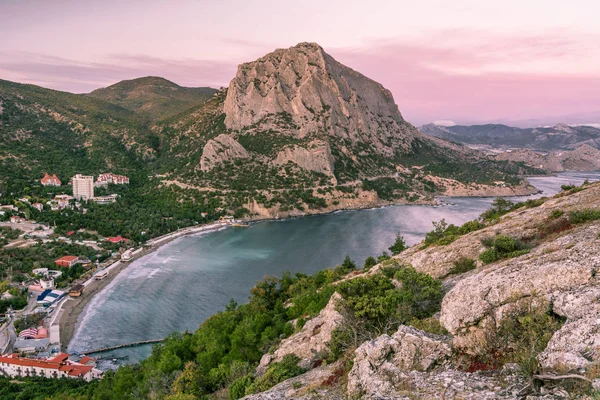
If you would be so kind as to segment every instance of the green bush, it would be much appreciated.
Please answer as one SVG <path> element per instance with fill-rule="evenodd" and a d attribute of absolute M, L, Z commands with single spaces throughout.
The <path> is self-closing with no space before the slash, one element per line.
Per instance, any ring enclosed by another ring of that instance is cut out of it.
<path fill-rule="evenodd" d="M 560 210 L 554 210 L 551 212 L 550 219 L 556 219 L 564 215 L 564 211 Z"/>
<path fill-rule="evenodd" d="M 479 260 L 481 260 L 484 264 L 488 264 L 496 261 L 500 259 L 501 258 L 499 253 L 498 253 L 496 249 L 492 248 L 486 250 L 479 255 Z"/>
<path fill-rule="evenodd" d="M 229 395 L 230 400 L 237 400 L 245 396 L 247 388 L 252 384 L 254 379 L 252 375 L 246 375 L 236 380 L 230 385 L 228 389 Z"/>
<path fill-rule="evenodd" d="M 499 235 L 494 238 L 487 238 L 482 240 L 482 243 L 490 248 L 486 250 L 479 255 L 479 259 L 486 264 L 494 262 L 501 259 L 512 258 L 520 256 L 529 253 L 529 249 L 520 241 L 505 235 Z"/>
<path fill-rule="evenodd" d="M 399 254 L 404 251 L 407 247 L 406 243 L 403 237 L 402 237 L 399 232 L 396 236 L 396 238 L 394 244 L 388 249 L 391 251 L 392 255 L 396 255 Z"/>
<path fill-rule="evenodd" d="M 578 224 L 587 222 L 591 221 L 600 220 L 600 209 L 584 209 L 580 210 L 572 211 L 569 214 L 569 219 L 572 224 Z"/>
<path fill-rule="evenodd" d="M 498 368 L 507 363 L 518 363 L 521 371 L 525 376 L 530 376 L 536 373 L 538 369 L 537 355 L 545 349 L 552 336 L 563 324 L 564 320 L 551 312 L 548 304 L 534 304 L 530 301 L 519 305 L 503 317 L 495 331 L 488 332 L 485 344 L 476 357 L 476 361 L 482 366 Z"/>
<path fill-rule="evenodd" d="M 486 226 L 477 220 L 467 222 L 460 226 L 456 226 L 452 224 L 448 225 L 443 218 L 440 222 L 433 222 L 434 229 L 426 234 L 425 243 L 427 245 L 433 244 L 440 245 L 446 245 L 451 243 L 461 236 L 478 230 Z"/>
<path fill-rule="evenodd" d="M 465 257 L 461 257 L 460 259 L 454 262 L 454 266 L 451 269 L 449 273 L 452 274 L 461 274 L 467 272 L 476 268 L 476 263 L 474 262 L 476 261 L 471 258 Z"/>
<path fill-rule="evenodd" d="M 258 378 L 246 388 L 245 394 L 248 395 L 265 391 L 285 380 L 304 373 L 307 369 L 302 368 L 297 365 L 301 358 L 294 354 L 288 354 L 279 362 L 273 363 L 262 376 Z"/>
<path fill-rule="evenodd" d="M 364 269 L 367 270 L 371 268 L 377 264 L 377 260 L 374 257 L 370 256 L 365 260 L 364 267 Z"/>

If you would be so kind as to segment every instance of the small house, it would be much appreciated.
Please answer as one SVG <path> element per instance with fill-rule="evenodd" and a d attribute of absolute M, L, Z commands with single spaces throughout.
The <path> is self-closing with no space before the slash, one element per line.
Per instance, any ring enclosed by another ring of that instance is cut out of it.
<path fill-rule="evenodd" d="M 79 258 L 76 256 L 63 256 L 55 261 L 56 266 L 64 267 L 68 268 L 73 266 L 78 263 Z"/>
<path fill-rule="evenodd" d="M 79 297 L 83 294 L 84 286 L 81 284 L 76 284 L 78 285 L 74 285 L 69 291 L 69 296 L 72 297 Z"/>

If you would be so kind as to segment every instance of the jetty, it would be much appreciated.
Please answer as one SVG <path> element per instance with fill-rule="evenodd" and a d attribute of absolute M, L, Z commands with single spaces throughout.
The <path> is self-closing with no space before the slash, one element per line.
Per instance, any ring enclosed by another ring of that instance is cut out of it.
<path fill-rule="evenodd" d="M 105 347 L 93 350 L 83 352 L 85 355 L 90 354 L 106 352 L 123 348 L 135 347 L 137 346 L 156 343 L 162 342 L 165 339 L 149 339 L 151 340 L 146 340 L 117 345 L 113 346 Z"/>

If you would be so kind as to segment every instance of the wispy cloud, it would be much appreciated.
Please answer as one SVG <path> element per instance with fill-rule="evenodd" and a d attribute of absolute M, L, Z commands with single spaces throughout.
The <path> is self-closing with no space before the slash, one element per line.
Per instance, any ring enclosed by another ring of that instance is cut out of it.
<path fill-rule="evenodd" d="M 420 124 L 440 119 L 450 119 L 458 122 L 499 121 L 534 119 L 575 114 L 600 113 L 600 53 L 595 46 L 600 38 L 589 36 L 563 35 L 540 35 L 513 37 L 486 36 L 481 32 L 458 31 L 440 33 L 417 42 L 408 42 L 401 40 L 377 41 L 361 47 L 330 49 L 330 53 L 339 60 L 382 84 L 391 90 L 404 116 L 413 123 Z"/>
<path fill-rule="evenodd" d="M 450 120 L 462 123 L 493 121 L 505 122 L 509 121 L 588 122 L 600 115 L 600 51 L 597 46 L 600 36 L 557 29 L 551 33 L 503 36 L 479 30 L 454 29 L 430 33 L 417 39 L 374 40 L 363 46 L 328 48 L 324 49 L 341 62 L 379 82 L 391 90 L 405 118 L 417 125 L 437 120 Z M 150 75 L 161 76 L 185 86 L 224 86 L 234 77 L 238 63 L 254 59 L 276 47 L 258 41 L 225 37 L 217 40 L 226 45 L 241 49 L 242 59 L 223 60 L 195 58 L 171 59 L 145 55 L 116 54 L 101 58 L 99 62 L 85 62 L 29 52 L 0 52 L 0 78 L 74 92 L 86 92 L 124 80 Z"/>
<path fill-rule="evenodd" d="M 170 60 L 142 55 L 115 55 L 107 58 L 106 62 L 83 62 L 45 55 L 22 52 L 0 53 L 0 76 L 4 79 L 33 84 L 56 89 L 77 92 L 88 92 L 97 88 L 109 85 L 124 79 L 131 79 L 149 75 L 162 76 L 184 86 L 211 86 L 216 87 L 227 85 L 237 69 L 235 63 L 219 61 L 190 59 Z"/>

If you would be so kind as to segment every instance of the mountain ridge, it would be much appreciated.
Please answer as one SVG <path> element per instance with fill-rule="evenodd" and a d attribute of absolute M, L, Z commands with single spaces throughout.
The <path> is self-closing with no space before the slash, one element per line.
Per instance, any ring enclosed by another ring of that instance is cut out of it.
<path fill-rule="evenodd" d="M 332 211 L 343 208 L 362 208 L 397 202 L 432 202 L 434 194 L 451 193 L 458 195 L 504 195 L 527 194 L 535 190 L 522 181 L 521 175 L 539 172 L 522 164 L 494 160 L 477 151 L 420 133 L 403 118 L 390 92 L 377 82 L 339 63 L 315 43 L 301 43 L 297 46 L 276 50 L 254 61 L 242 64 L 229 87 L 216 91 L 184 88 L 163 78 L 147 77 L 121 82 L 83 96 L 5 82 L 0 87 L 0 100 L 13 105 L 1 115 L 4 149 L 0 145 L 0 161 L 10 169 L 12 178 L 21 173 L 23 186 L 26 180 L 37 180 L 41 172 L 54 171 L 65 181 L 77 171 L 92 174 L 108 170 L 135 171 L 148 177 L 156 185 L 170 187 L 184 197 L 183 191 L 191 189 L 216 197 L 211 206 L 242 218 L 274 218 Z M 53 156 L 35 161 L 35 142 L 50 140 Z M 49 137 L 47 127 L 57 123 L 63 124 Z"/>
<path fill-rule="evenodd" d="M 542 126 L 531 128 L 519 128 L 501 124 L 463 125 L 444 126 L 432 123 L 421 126 L 419 130 L 424 133 L 444 139 L 470 145 L 483 146 L 493 148 L 527 148 L 538 151 L 565 150 L 573 150 L 584 144 L 600 149 L 600 128 L 586 125 L 577 125 L 557 124 L 553 126 Z"/>
<path fill-rule="evenodd" d="M 147 76 L 134 79 L 120 81 L 107 87 L 94 90 L 86 95 L 115 104 L 155 120 L 167 118 L 198 105 L 213 96 L 219 90 L 208 87 L 184 87 L 164 78 L 155 76 Z"/>

